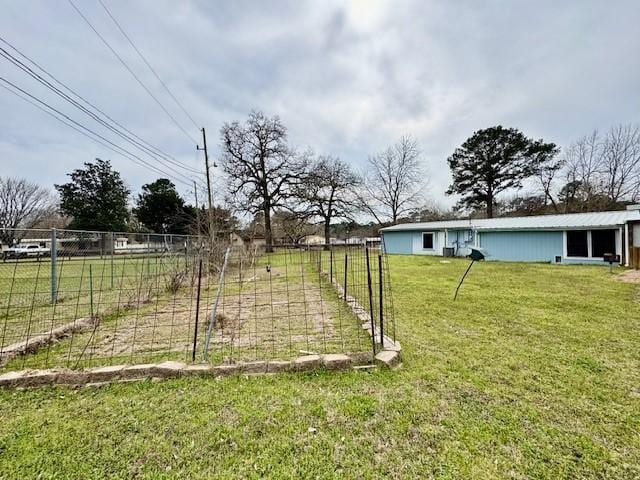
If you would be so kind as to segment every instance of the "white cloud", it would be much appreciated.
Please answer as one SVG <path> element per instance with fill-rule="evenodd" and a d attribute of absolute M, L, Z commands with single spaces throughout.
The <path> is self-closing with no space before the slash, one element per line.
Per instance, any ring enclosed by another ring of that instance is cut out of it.
<path fill-rule="evenodd" d="M 358 168 L 368 156 L 408 133 L 419 139 L 431 178 L 430 195 L 451 204 L 443 195 L 449 181 L 446 157 L 476 129 L 500 123 L 522 129 L 527 134 L 565 145 L 593 128 L 638 121 L 640 66 L 635 59 L 640 46 L 636 20 L 640 7 L 634 0 L 612 5 L 599 2 L 473 2 L 293 1 L 239 2 L 123 0 L 104 0 L 174 93 L 207 130 L 215 155 L 219 127 L 226 121 L 243 120 L 252 108 L 279 115 L 289 128 L 292 144 L 340 156 Z M 26 4 L 4 0 L 0 28 L 3 36 L 130 129 L 190 165 L 197 166 L 202 158 L 66 2 L 32 1 Z M 20 175 L 47 185 L 62 181 L 66 173 L 97 156 L 112 159 L 134 190 L 157 176 L 105 150 L 0 89 L 0 164 L 3 174 Z M 166 95 L 95 1 L 77 2 L 89 18 L 194 137 L 198 131 Z M 0 58 L 0 75 L 26 87 L 85 122 L 84 118 Z"/>

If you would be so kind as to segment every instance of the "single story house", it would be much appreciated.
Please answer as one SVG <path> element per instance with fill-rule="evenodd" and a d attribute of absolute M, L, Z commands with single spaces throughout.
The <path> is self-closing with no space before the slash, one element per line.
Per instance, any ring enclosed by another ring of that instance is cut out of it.
<path fill-rule="evenodd" d="M 252 250 L 257 249 L 263 249 L 266 245 L 266 238 L 261 234 L 254 234 L 246 232 L 239 232 L 241 233 L 232 232 L 229 237 L 230 245 L 236 248 L 243 248 Z"/>
<path fill-rule="evenodd" d="M 469 254 L 471 247 L 483 248 L 489 260 L 564 263 L 585 263 L 604 264 L 604 254 L 620 255 L 620 265 L 629 265 L 630 247 L 640 247 L 640 205 L 633 205 L 622 211 L 614 211 L 485 219 L 456 220 L 401 224 L 380 229 L 384 251 L 390 254 L 465 256 Z"/>

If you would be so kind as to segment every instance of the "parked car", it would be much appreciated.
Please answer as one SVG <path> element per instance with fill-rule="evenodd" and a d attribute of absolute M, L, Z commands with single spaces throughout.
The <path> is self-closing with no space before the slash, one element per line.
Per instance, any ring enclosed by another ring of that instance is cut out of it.
<path fill-rule="evenodd" d="M 37 258 L 49 256 L 50 254 L 50 248 L 40 246 L 39 244 L 31 243 L 26 244 L 19 244 L 13 247 L 7 249 L 3 252 L 4 258 L 24 258 L 33 257 Z"/>

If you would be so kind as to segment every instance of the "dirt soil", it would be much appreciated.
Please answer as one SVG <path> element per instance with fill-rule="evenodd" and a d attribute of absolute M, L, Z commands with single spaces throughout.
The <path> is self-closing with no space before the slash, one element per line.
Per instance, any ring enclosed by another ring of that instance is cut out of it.
<path fill-rule="evenodd" d="M 617 276 L 617 279 L 624 282 L 629 283 L 633 283 L 640 284 L 640 270 L 627 270 Z"/>
<path fill-rule="evenodd" d="M 211 339 L 211 353 L 237 358 L 259 358 L 297 354 L 300 350 L 324 352 L 329 344 L 339 343 L 343 348 L 346 340 L 356 336 L 358 322 L 343 306 L 332 287 L 311 272 L 286 272 L 282 266 L 252 271 L 250 276 L 229 275 L 218 308 Z M 125 316 L 99 326 L 92 335 L 83 335 L 73 346 L 71 357 L 79 355 L 86 359 L 132 356 L 132 361 L 153 353 L 168 352 L 190 354 L 193 347 L 196 302 L 192 291 L 164 301 L 132 308 Z M 196 352 L 201 356 L 218 285 L 204 286 L 201 297 Z"/>

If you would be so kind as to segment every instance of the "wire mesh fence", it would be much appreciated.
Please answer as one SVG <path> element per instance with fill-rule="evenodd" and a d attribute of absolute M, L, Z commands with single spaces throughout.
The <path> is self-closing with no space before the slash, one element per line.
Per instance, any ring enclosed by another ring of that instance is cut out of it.
<path fill-rule="evenodd" d="M 272 253 L 254 244 L 231 245 L 221 235 L 213 245 L 196 236 L 54 230 L 2 231 L 0 274 L 0 365 L 5 369 L 64 367 L 75 368 L 127 363 L 134 364 L 170 360 L 223 363 L 241 360 L 260 360 L 291 357 L 307 353 L 366 353 L 373 355 L 383 342 L 395 340 L 395 325 L 385 257 L 377 250 L 358 245 L 334 247 L 277 246 Z"/>

